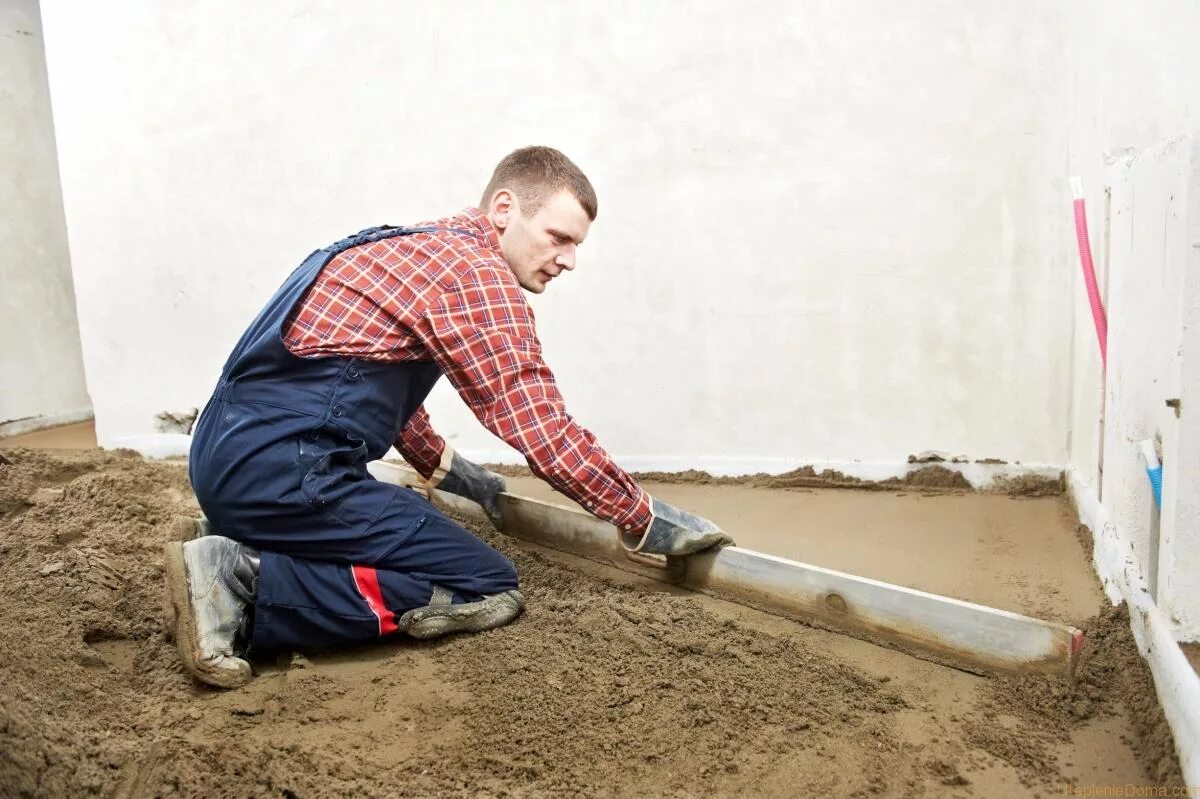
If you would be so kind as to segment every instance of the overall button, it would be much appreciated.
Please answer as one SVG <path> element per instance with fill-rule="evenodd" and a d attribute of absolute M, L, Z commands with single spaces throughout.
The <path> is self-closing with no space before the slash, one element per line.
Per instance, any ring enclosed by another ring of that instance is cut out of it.
<path fill-rule="evenodd" d="M 332 415 L 336 417 L 341 417 L 343 414 L 343 408 L 339 405 L 335 405 L 332 410 Z"/>
<path fill-rule="evenodd" d="M 355 367 L 351 367 L 347 372 L 347 377 L 351 380 L 357 380 L 360 376 L 359 370 Z"/>

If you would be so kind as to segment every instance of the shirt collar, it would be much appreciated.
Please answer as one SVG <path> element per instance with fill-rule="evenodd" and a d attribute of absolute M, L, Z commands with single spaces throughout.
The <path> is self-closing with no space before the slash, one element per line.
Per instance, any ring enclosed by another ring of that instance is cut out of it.
<path fill-rule="evenodd" d="M 459 215 L 469 229 L 477 232 L 484 238 L 486 245 L 498 255 L 502 254 L 498 232 L 495 227 L 483 212 L 475 207 L 467 207 Z"/>

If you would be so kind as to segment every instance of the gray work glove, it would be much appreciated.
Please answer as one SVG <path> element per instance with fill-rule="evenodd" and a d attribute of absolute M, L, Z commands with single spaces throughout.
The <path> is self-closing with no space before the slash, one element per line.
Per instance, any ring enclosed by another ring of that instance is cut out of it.
<path fill-rule="evenodd" d="M 501 529 L 502 519 L 498 503 L 498 495 L 506 490 L 506 484 L 504 478 L 462 457 L 447 444 L 442 460 L 443 468 L 439 467 L 430 481 L 430 487 L 469 499 L 480 504 L 497 530 Z"/>
<path fill-rule="evenodd" d="M 733 540 L 714 523 L 704 518 L 682 510 L 651 496 L 652 522 L 644 535 L 639 537 L 624 531 L 620 532 L 621 543 L 627 549 L 634 552 L 675 556 L 691 554 L 715 547 L 734 545 Z"/>

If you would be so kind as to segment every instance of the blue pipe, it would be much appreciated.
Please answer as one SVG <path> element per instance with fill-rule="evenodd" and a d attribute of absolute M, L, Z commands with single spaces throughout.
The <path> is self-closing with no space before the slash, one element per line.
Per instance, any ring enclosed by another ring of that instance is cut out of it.
<path fill-rule="evenodd" d="M 1162 496 L 1162 466 L 1158 458 L 1156 450 L 1152 441 L 1147 440 L 1140 442 L 1141 452 L 1146 465 L 1146 472 L 1150 481 L 1156 506 L 1161 510 Z"/>

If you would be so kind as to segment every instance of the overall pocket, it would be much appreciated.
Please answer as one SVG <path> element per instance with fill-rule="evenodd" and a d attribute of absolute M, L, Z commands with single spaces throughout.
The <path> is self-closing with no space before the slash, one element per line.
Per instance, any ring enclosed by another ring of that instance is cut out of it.
<path fill-rule="evenodd" d="M 364 480 L 370 479 L 366 469 L 368 450 L 366 442 L 342 431 L 320 428 L 309 431 L 297 439 L 297 460 L 303 474 L 301 493 L 312 508 L 323 512 L 346 524 L 360 524 L 376 513 L 376 508 L 356 507 L 356 488 Z"/>

